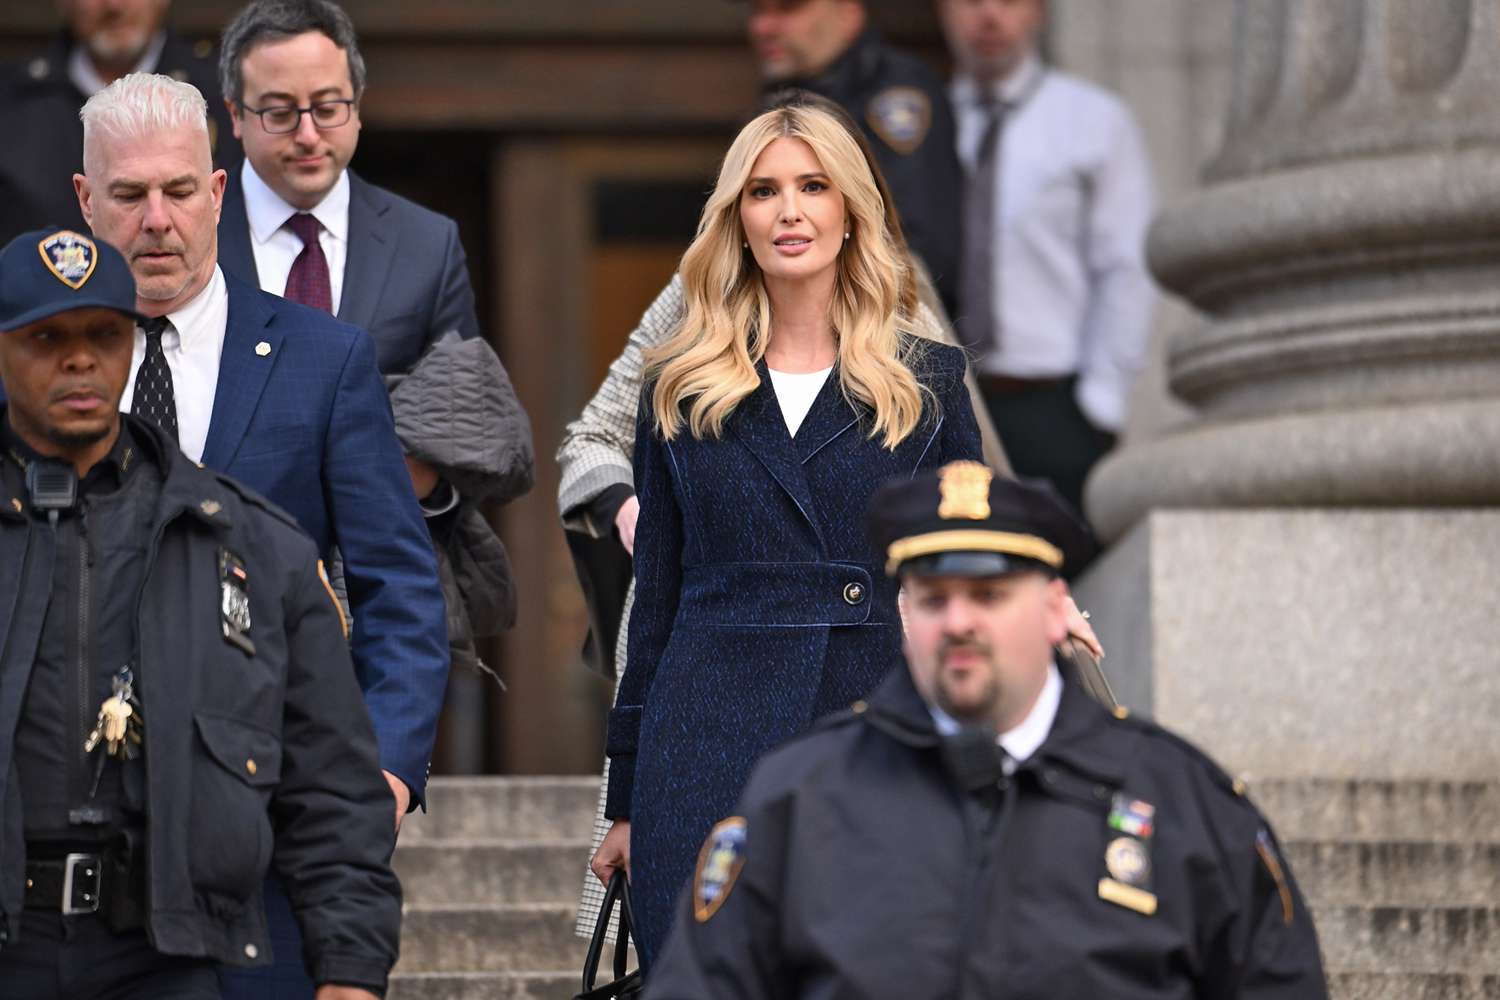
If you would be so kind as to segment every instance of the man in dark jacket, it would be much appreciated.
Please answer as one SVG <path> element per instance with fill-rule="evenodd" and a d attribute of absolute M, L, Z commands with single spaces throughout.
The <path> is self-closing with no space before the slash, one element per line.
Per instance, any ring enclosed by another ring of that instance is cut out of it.
<path fill-rule="evenodd" d="M 364 1000 L 383 994 L 398 945 L 401 894 L 387 862 L 393 845 L 392 798 L 381 772 L 340 617 L 312 543 L 288 516 L 231 480 L 194 465 L 156 425 L 117 412 L 132 360 L 136 283 L 123 257 L 106 244 L 63 229 L 20 236 L 0 252 L 0 374 L 9 401 L 0 409 L 0 608 L 0 740 L 0 992 L 9 1000 L 112 996 L 124 1000 L 217 997 L 216 963 L 253 964 L 271 959 L 259 889 L 273 855 L 302 928 L 319 1000 Z"/>
<path fill-rule="evenodd" d="M 747 29 L 768 95 L 793 86 L 822 95 L 842 105 L 866 133 L 878 163 L 892 191 L 910 247 L 925 264 L 950 315 L 956 307 L 960 247 L 959 224 L 963 177 L 956 151 L 955 128 L 945 89 L 935 73 L 920 59 L 887 45 L 870 24 L 864 0 L 750 0 Z"/>
<path fill-rule="evenodd" d="M 1064 565 L 1088 550 L 1087 533 L 1050 490 L 993 478 L 986 466 L 964 462 L 885 487 L 872 503 L 872 537 L 906 590 L 907 661 L 865 702 L 763 759 L 734 815 L 708 835 L 667 947 L 652 970 L 647 995 L 655 1000 L 839 997 L 1179 998 L 1323 1000 L 1327 995 L 1313 922 L 1267 823 L 1206 756 L 1160 727 L 1102 708 L 1057 669 L 1051 650 L 1066 632 Z"/>
<path fill-rule="evenodd" d="M 58 225 L 86 233 L 70 177 L 82 168 L 83 130 L 77 114 L 85 101 L 115 79 L 133 71 L 158 72 L 192 83 L 210 97 L 210 136 L 217 166 L 228 168 L 240 162 L 240 148 L 232 133 L 228 114 L 213 96 L 217 92 L 215 47 L 211 39 L 185 39 L 168 25 L 169 0 L 70 0 L 60 3 L 66 24 L 48 49 L 21 63 L 0 68 L 0 133 L 10 140 L 0 146 L 0 246 L 25 230 Z"/>

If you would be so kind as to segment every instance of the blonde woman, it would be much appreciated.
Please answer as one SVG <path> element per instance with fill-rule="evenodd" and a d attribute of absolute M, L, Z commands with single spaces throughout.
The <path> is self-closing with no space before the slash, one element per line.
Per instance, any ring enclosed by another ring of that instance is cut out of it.
<path fill-rule="evenodd" d="M 913 282 L 865 155 L 839 117 L 812 106 L 789 106 L 761 114 L 735 138 L 681 268 L 687 313 L 673 337 L 649 355 L 633 463 L 640 510 L 635 539 L 636 604 L 630 621 L 627 669 L 610 716 L 607 749 L 611 761 L 606 815 L 615 822 L 591 865 L 602 880 L 623 864 L 631 873 L 641 959 L 649 964 L 666 935 L 675 896 L 689 877 L 703 836 L 732 807 L 756 758 L 827 712 L 846 707 L 871 689 L 901 656 L 896 591 L 861 532 L 863 509 L 879 483 L 960 458 L 979 459 L 980 438 L 964 383 L 963 353 L 910 335 Z"/>

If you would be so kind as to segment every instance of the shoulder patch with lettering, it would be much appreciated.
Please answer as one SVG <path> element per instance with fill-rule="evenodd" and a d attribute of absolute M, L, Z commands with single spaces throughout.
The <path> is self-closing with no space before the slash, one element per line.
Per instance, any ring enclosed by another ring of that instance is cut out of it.
<path fill-rule="evenodd" d="M 699 923 L 710 919 L 726 901 L 744 865 L 746 852 L 747 824 L 743 817 L 730 817 L 716 825 L 706 839 L 700 852 L 693 880 L 694 916 Z"/>
<path fill-rule="evenodd" d="M 916 87 L 904 86 L 893 86 L 878 92 L 869 102 L 866 108 L 866 119 L 878 137 L 900 155 L 909 155 L 919 148 L 927 135 L 932 123 L 932 103 L 927 94 Z"/>

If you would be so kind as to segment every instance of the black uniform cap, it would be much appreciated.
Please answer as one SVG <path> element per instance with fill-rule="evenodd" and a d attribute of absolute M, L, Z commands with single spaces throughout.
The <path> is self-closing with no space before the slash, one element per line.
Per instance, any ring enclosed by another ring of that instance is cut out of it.
<path fill-rule="evenodd" d="M 995 476 L 986 465 L 962 460 L 914 477 L 887 482 L 873 497 L 868 518 L 870 540 L 886 560 L 886 573 L 978 577 L 1039 570 L 1056 576 L 1081 568 L 1096 549 L 1091 532 L 1047 483 L 1009 480 Z"/>
<path fill-rule="evenodd" d="M 108 308 L 138 320 L 141 316 L 136 310 L 136 285 L 126 260 L 111 246 L 70 230 L 54 228 L 23 233 L 0 250 L 0 331 L 12 331 L 65 311 L 90 308 Z"/>

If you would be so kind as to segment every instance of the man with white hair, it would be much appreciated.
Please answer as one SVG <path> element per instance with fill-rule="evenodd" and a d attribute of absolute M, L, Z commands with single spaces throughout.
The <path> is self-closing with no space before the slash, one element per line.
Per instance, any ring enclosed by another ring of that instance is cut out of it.
<path fill-rule="evenodd" d="M 81 208 L 95 235 L 122 250 L 136 279 L 139 314 L 131 375 L 120 408 L 161 425 L 189 457 L 239 480 L 285 508 L 311 537 L 325 560 L 336 543 L 342 554 L 353 619 L 351 641 L 355 670 L 375 727 L 381 769 L 391 790 L 392 825 L 421 799 L 446 686 L 448 659 L 445 613 L 432 547 L 411 485 L 369 335 L 326 314 L 261 291 L 224 274 L 217 263 L 216 229 L 226 181 L 225 171 L 211 169 L 204 98 L 195 88 L 160 75 L 133 74 L 120 79 L 90 100 L 82 112 L 85 130 L 84 173 L 73 177 Z M 267 906 L 280 915 L 289 911 L 287 898 L 269 882 Z M 293 924 L 292 937 L 272 944 L 299 952 Z M 290 910 L 302 904 L 293 890 Z"/>
<path fill-rule="evenodd" d="M 0 134 L 26 139 L 0 146 L 0 243 L 28 229 L 52 224 L 81 230 L 84 225 L 69 179 L 82 161 L 82 130 L 77 113 L 85 101 L 119 77 L 132 72 L 157 72 L 192 83 L 210 97 L 216 92 L 215 47 L 211 38 L 189 38 L 171 29 L 169 0 L 56 0 L 62 26 L 50 47 L 0 71 Z M 210 135 L 218 166 L 230 167 L 239 162 L 240 151 L 223 108 L 210 102 Z"/>

